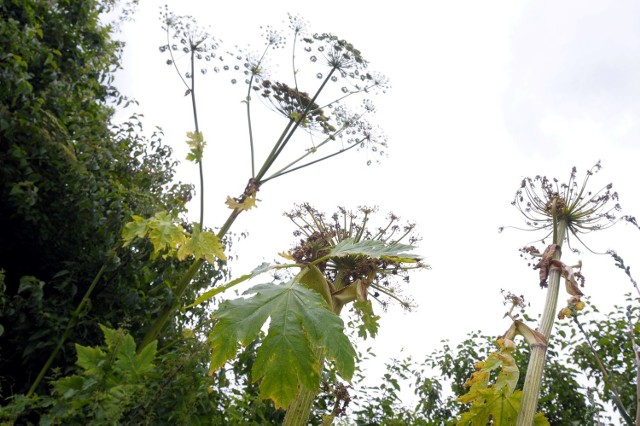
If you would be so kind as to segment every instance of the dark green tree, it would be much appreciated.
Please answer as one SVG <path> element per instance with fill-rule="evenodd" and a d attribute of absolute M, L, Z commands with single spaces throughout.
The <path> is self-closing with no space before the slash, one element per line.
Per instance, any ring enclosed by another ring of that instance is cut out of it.
<path fill-rule="evenodd" d="M 125 250 L 119 248 L 120 230 L 133 214 L 150 216 L 161 209 L 179 217 L 192 194 L 192 187 L 173 182 L 175 162 L 159 131 L 146 138 L 135 114 L 126 124 L 112 124 L 114 105 L 130 102 L 112 86 L 113 72 L 119 65 L 122 44 L 112 38 L 113 29 L 99 18 L 115 6 L 113 1 L 53 1 L 17 0 L 0 2 L 0 228 L 0 270 L 4 271 L 0 285 L 0 381 L 2 398 L 27 391 L 70 323 L 75 324 L 53 363 L 58 373 L 66 374 L 74 368 L 76 356 L 73 344 L 98 345 L 104 341 L 98 323 L 112 328 L 125 327 L 138 339 L 158 310 L 172 299 L 172 285 L 188 266 L 171 259 L 150 258 L 151 245 L 142 241 Z M 209 266 L 202 269 L 187 298 L 215 277 L 214 267 Z M 175 341 L 190 318 L 182 314 L 163 337 L 168 341 Z M 80 311 L 75 311 L 94 280 L 96 285 Z M 42 386 L 37 391 L 46 394 L 49 388 Z"/>

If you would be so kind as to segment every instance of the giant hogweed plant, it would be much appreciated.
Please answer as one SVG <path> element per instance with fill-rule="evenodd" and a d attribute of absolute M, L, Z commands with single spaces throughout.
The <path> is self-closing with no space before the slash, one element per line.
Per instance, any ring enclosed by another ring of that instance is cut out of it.
<path fill-rule="evenodd" d="M 397 217 L 391 215 L 389 225 L 375 232 L 369 232 L 366 226 L 371 210 L 364 209 L 362 222 L 358 222 L 358 215 L 342 209 L 343 221 L 327 224 L 320 213 L 306 205 L 290 216 L 300 227 L 302 233 L 309 232 L 303 245 L 286 257 L 294 263 L 283 265 L 262 265 L 250 273 L 206 293 L 189 306 L 182 306 L 183 294 L 204 263 L 226 262 L 224 238 L 239 215 L 256 206 L 258 192 L 266 182 L 353 150 L 364 149 L 381 154 L 386 144 L 384 136 L 366 120 L 375 110 L 368 96 L 387 88 L 386 78 L 368 70 L 368 63 L 351 44 L 331 34 L 308 34 L 303 20 L 290 16 L 292 36 L 292 74 L 288 83 L 273 78 L 267 74 L 266 60 L 273 51 L 285 47 L 285 40 L 281 33 L 267 27 L 265 48 L 262 52 L 218 53 L 219 42 L 198 27 L 192 18 L 173 15 L 165 9 L 162 15 L 168 41 L 159 48 L 170 56 L 167 63 L 176 69 L 192 101 L 193 129 L 187 133 L 188 160 L 198 164 L 200 180 L 200 221 L 190 226 L 181 225 L 178 218 L 166 212 L 158 212 L 152 217 L 133 216 L 122 232 L 121 250 L 135 250 L 137 240 L 146 239 L 153 245 L 153 256 L 174 257 L 181 261 L 191 261 L 191 267 L 173 287 L 173 298 L 161 310 L 137 348 L 138 354 L 145 354 L 177 311 L 186 310 L 250 278 L 272 269 L 295 268 L 300 269 L 291 280 L 281 283 L 265 283 L 251 288 L 247 293 L 255 296 L 224 302 L 214 314 L 216 322 L 208 337 L 212 349 L 211 368 L 213 372 L 236 355 L 238 344 L 246 345 L 256 340 L 266 320 L 270 320 L 268 331 L 258 351 L 252 374 L 254 380 L 260 380 L 261 395 L 274 401 L 277 407 L 288 408 L 285 424 L 304 424 L 309 415 L 311 402 L 320 388 L 320 379 L 325 359 L 333 361 L 339 374 L 348 381 L 354 372 L 355 350 L 344 333 L 344 324 L 339 314 L 343 306 L 352 303 L 367 333 L 375 335 L 378 323 L 368 296 L 401 299 L 383 277 L 423 266 L 411 251 L 414 246 L 400 242 L 410 238 L 412 225 L 398 233 Z M 204 228 L 204 151 L 206 143 L 199 124 L 196 83 L 196 63 L 213 61 L 226 65 L 212 67 L 214 72 L 239 72 L 247 86 L 245 99 L 249 140 L 251 174 L 243 191 L 237 196 L 227 196 L 226 206 L 232 211 L 215 233 Z M 283 130 L 262 162 L 258 162 L 255 148 L 260 142 L 251 120 L 256 97 L 283 117 Z M 301 76 L 300 56 L 306 56 L 309 63 L 325 69 L 314 73 L 314 80 Z M 290 143 L 296 135 L 307 136 L 298 143 Z M 185 57 L 188 64 L 186 73 L 180 68 Z M 301 85 L 312 90 L 303 91 Z"/>
<path fill-rule="evenodd" d="M 257 351 L 251 379 L 260 382 L 260 396 L 274 401 L 276 407 L 287 409 L 284 425 L 306 425 L 313 402 L 319 392 L 325 361 L 331 361 L 336 372 L 344 379 L 350 381 L 354 372 L 356 351 L 344 333 L 344 324 L 339 315 L 349 305 L 356 317 L 357 331 L 361 338 L 377 334 L 379 316 L 374 313 L 372 299 L 384 305 L 394 300 L 409 310 L 411 302 L 403 296 L 398 281 L 408 281 L 408 271 L 425 267 L 411 250 L 417 239 L 410 224 L 401 225 L 397 216 L 390 214 L 385 226 L 373 229 L 368 222 L 375 209 L 361 208 L 356 213 L 342 208 L 329 219 L 308 204 L 303 204 L 286 215 L 298 226 L 299 243 L 291 250 L 280 255 L 291 263 L 263 264 L 252 272 L 204 294 L 193 303 L 198 304 L 249 279 L 271 270 L 297 270 L 290 280 L 269 282 L 250 287 L 241 298 L 224 301 L 213 314 L 216 324 L 207 337 L 212 346 L 211 373 L 235 357 L 240 345 L 249 346 L 259 338 L 260 330 L 269 322 L 267 334 Z M 324 420 L 329 421 L 344 412 L 335 408 Z"/>
<path fill-rule="evenodd" d="M 168 55 L 167 64 L 174 67 L 192 102 L 193 126 L 185 138 L 189 148 L 187 159 L 197 164 L 199 172 L 199 222 L 184 227 L 177 216 L 166 212 L 158 212 L 151 217 L 133 216 L 122 232 L 122 239 L 113 250 L 136 250 L 136 240 L 146 239 L 153 245 L 153 256 L 174 257 L 179 260 L 192 262 L 189 269 L 172 287 L 172 298 L 160 311 L 137 348 L 140 353 L 160 335 L 162 329 L 183 306 L 183 297 L 189 285 L 205 263 L 226 263 L 224 240 L 238 216 L 256 206 L 258 191 L 267 182 L 354 150 L 365 150 L 383 156 L 387 138 L 367 119 L 376 111 L 370 96 L 386 91 L 388 85 L 385 76 L 369 70 L 369 63 L 354 46 L 333 34 L 308 32 L 306 22 L 299 17 L 289 16 L 291 73 L 278 78 L 269 74 L 268 63 L 271 55 L 286 48 L 287 42 L 284 34 L 268 26 L 264 32 L 265 44 L 259 52 L 249 49 L 221 52 L 220 42 L 200 27 L 192 17 L 174 15 L 165 8 L 160 14 L 167 41 L 160 46 L 160 51 Z M 231 83 L 245 82 L 246 88 L 245 97 L 251 175 L 240 195 L 227 197 L 226 205 L 230 212 L 225 222 L 214 232 L 204 228 L 204 154 L 207 143 L 199 123 L 197 76 L 211 70 L 215 73 L 233 73 Z M 258 158 L 256 146 L 265 147 L 266 142 L 259 137 L 252 120 L 256 99 L 282 117 L 282 130 L 263 159 Z M 367 243 L 359 240 L 349 247 L 352 255 L 361 249 L 363 257 L 369 255 Z M 47 362 L 31 387 L 29 395 L 33 394 L 51 364 Z M 387 254 L 377 242 L 378 256 L 394 256 L 396 248 L 389 248 Z M 92 284 L 77 311 L 84 311 L 93 289 Z M 65 333 L 50 358 L 51 361 L 67 337 Z M 99 282 L 107 264 L 95 276 L 94 282 Z M 341 333 L 339 320 L 330 316 L 337 327 L 334 331 Z M 291 284 L 297 289 L 303 274 Z M 306 280 L 315 275 L 312 271 Z"/>
<path fill-rule="evenodd" d="M 190 282 L 207 259 L 204 254 L 224 260 L 222 241 L 239 215 L 256 206 L 258 192 L 266 182 L 356 149 L 364 149 L 384 155 L 385 137 L 366 119 L 376 111 L 368 96 L 386 90 L 387 82 L 384 76 L 368 70 L 368 63 L 354 46 L 332 34 L 308 33 L 306 22 L 299 17 L 289 16 L 292 71 L 288 83 L 270 77 L 267 65 L 270 54 L 286 47 L 286 36 L 270 27 L 265 28 L 265 45 L 262 51 L 257 52 L 250 49 L 219 53 L 219 43 L 197 25 L 193 17 L 177 16 L 165 9 L 162 16 L 167 41 L 159 49 L 170 56 L 166 63 L 175 68 L 186 89 L 185 94 L 191 97 L 194 122 L 193 131 L 187 132 L 187 142 L 190 148 L 188 159 L 198 164 L 200 176 L 200 221 L 196 224 L 197 236 L 190 236 L 178 225 L 169 220 L 160 222 L 164 228 L 159 232 L 151 220 L 137 217 L 122 233 L 126 244 L 138 237 L 161 235 L 163 239 L 162 248 L 176 248 L 179 256 L 193 258 L 192 265 L 187 274 L 176 284 L 174 302 L 163 309 L 141 343 L 142 349 L 157 337 L 161 329 L 180 307 L 180 300 Z M 215 73 L 234 73 L 230 83 L 237 84 L 240 78 L 246 85 L 245 99 L 251 172 L 244 190 L 237 196 L 227 196 L 226 205 L 232 211 L 216 233 L 202 230 L 204 215 L 204 189 L 203 156 L 206 143 L 199 126 L 196 98 L 196 66 L 203 61 L 206 65 L 199 70 L 205 75 L 209 69 L 205 63 L 216 63 L 212 68 Z M 266 157 L 259 162 L 255 148 L 259 141 L 254 128 L 252 117 L 255 99 L 260 99 L 283 118 L 283 128 Z M 311 80 L 301 72 L 310 64 L 321 68 L 310 73 L 316 77 Z M 307 141 L 294 144 L 290 143 L 296 135 L 305 135 Z M 183 72 L 180 62 L 186 56 L 188 60 L 187 70 Z M 301 88 L 302 84 L 311 89 L 308 93 Z M 307 60 L 300 64 L 302 55 Z"/>
<path fill-rule="evenodd" d="M 479 424 L 528 425 L 549 424 L 544 416 L 536 411 L 546 354 L 555 319 L 574 318 L 585 306 L 583 295 L 584 277 L 581 272 L 582 262 L 570 266 L 560 260 L 564 242 L 573 252 L 578 253 L 574 240 L 586 247 L 582 239 L 584 234 L 605 229 L 622 220 L 637 226 L 635 218 L 628 216 L 616 216 L 620 209 L 617 192 L 613 192 L 611 184 L 593 193 L 588 186 L 591 176 L 601 168 L 598 162 L 592 169 L 588 170 L 582 183 L 578 182 L 576 168 L 572 169 L 568 183 L 561 183 L 556 179 L 540 176 L 524 178 L 512 204 L 524 215 L 528 230 L 545 232 L 542 243 L 549 239 L 551 243 L 542 251 L 531 245 L 520 250 L 539 259 L 533 268 L 539 270 L 539 285 L 547 290 L 545 306 L 537 329 L 533 329 L 512 312 L 523 305 L 523 298 L 509 293 L 508 300 L 512 307 L 505 316 L 511 319 L 512 323 L 507 332 L 497 339 L 498 350 L 490 355 L 485 362 L 476 365 L 476 371 L 465 385 L 469 389 L 468 393 L 458 398 L 459 402 L 470 404 L 469 411 L 463 414 L 458 421 L 458 425 Z M 523 389 L 516 389 L 519 373 L 511 354 L 517 349 L 514 341 L 515 335 L 522 335 L 530 348 L 531 352 Z M 569 296 L 566 306 L 557 310 L 561 279 Z"/>

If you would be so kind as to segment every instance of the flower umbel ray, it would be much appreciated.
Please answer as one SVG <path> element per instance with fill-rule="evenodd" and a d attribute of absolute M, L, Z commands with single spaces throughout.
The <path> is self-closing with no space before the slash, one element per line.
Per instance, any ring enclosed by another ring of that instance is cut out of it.
<path fill-rule="evenodd" d="M 590 178 L 601 169 L 600 162 L 587 171 L 582 183 L 578 183 L 576 167 L 572 168 L 568 183 L 561 183 L 555 178 L 551 179 L 539 175 L 534 178 L 524 178 L 512 204 L 524 215 L 526 220 L 527 230 L 548 230 L 547 236 L 552 235 L 554 244 L 560 244 L 555 233 L 557 221 L 565 221 L 568 230 L 567 241 L 570 247 L 570 236 L 574 237 L 588 248 L 581 239 L 579 235 L 594 231 L 608 228 L 624 217 L 620 218 L 616 217 L 616 212 L 621 210 L 618 200 L 618 193 L 612 191 L 612 183 L 594 192 L 590 190 L 588 186 Z"/>

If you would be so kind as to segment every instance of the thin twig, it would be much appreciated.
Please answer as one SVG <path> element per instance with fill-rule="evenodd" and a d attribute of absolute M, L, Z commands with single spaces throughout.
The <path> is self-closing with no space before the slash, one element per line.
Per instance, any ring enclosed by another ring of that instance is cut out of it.
<path fill-rule="evenodd" d="M 617 387 L 610 377 L 607 370 L 601 361 L 594 347 L 591 342 L 591 337 L 578 320 L 577 316 L 572 316 L 573 320 L 583 334 L 585 339 L 598 367 L 602 374 L 604 380 L 609 386 L 613 394 L 612 399 L 626 423 L 632 426 L 635 424 L 633 420 L 625 409 L 620 397 L 619 391 Z"/>

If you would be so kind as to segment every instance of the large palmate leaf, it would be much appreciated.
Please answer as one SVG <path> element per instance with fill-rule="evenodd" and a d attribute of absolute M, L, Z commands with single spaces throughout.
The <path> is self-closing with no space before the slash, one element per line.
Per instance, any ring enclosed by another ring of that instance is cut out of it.
<path fill-rule="evenodd" d="M 213 315 L 218 321 L 212 330 L 209 337 L 212 347 L 211 370 L 215 371 L 236 355 L 240 343 L 246 346 L 255 340 L 266 321 L 270 318 L 268 333 L 258 350 L 252 372 L 253 380 L 260 380 L 261 397 L 272 399 L 277 407 L 287 407 L 294 398 L 299 385 L 312 390 L 319 389 L 321 366 L 317 352 L 322 350 L 327 359 L 334 361 L 339 374 L 349 381 L 355 369 L 355 351 L 345 334 L 343 321 L 329 309 L 327 302 L 315 291 L 299 284 L 297 276 L 292 281 L 282 284 L 260 284 L 248 290 L 245 294 L 254 294 L 250 298 L 225 301 Z"/>
<path fill-rule="evenodd" d="M 515 425 L 517 419 L 521 396 L 521 391 L 510 393 L 506 387 L 496 392 L 494 389 L 488 388 L 477 392 L 477 396 L 485 398 L 482 404 L 475 404 L 471 407 L 469 412 L 464 413 L 459 420 L 458 425 L 480 425 L 484 426 L 490 424 L 498 426 L 508 426 Z"/>
<path fill-rule="evenodd" d="M 409 252 L 414 248 L 413 246 L 399 243 L 388 245 L 385 242 L 377 240 L 369 240 L 357 241 L 353 238 L 347 238 L 338 243 L 330 252 L 327 257 L 354 255 L 363 255 L 375 258 L 386 258 L 397 261 L 411 263 L 419 261 L 419 257 Z"/>
<path fill-rule="evenodd" d="M 510 393 L 507 387 L 503 387 L 499 391 L 489 388 L 479 391 L 478 396 L 485 398 L 482 404 L 474 404 L 470 409 L 470 411 L 463 414 L 457 424 L 459 426 L 466 425 L 481 426 L 491 425 L 500 426 L 516 426 L 522 394 L 520 390 Z M 542 413 L 537 413 L 534 417 L 533 426 L 549 426 L 549 422 Z"/>

